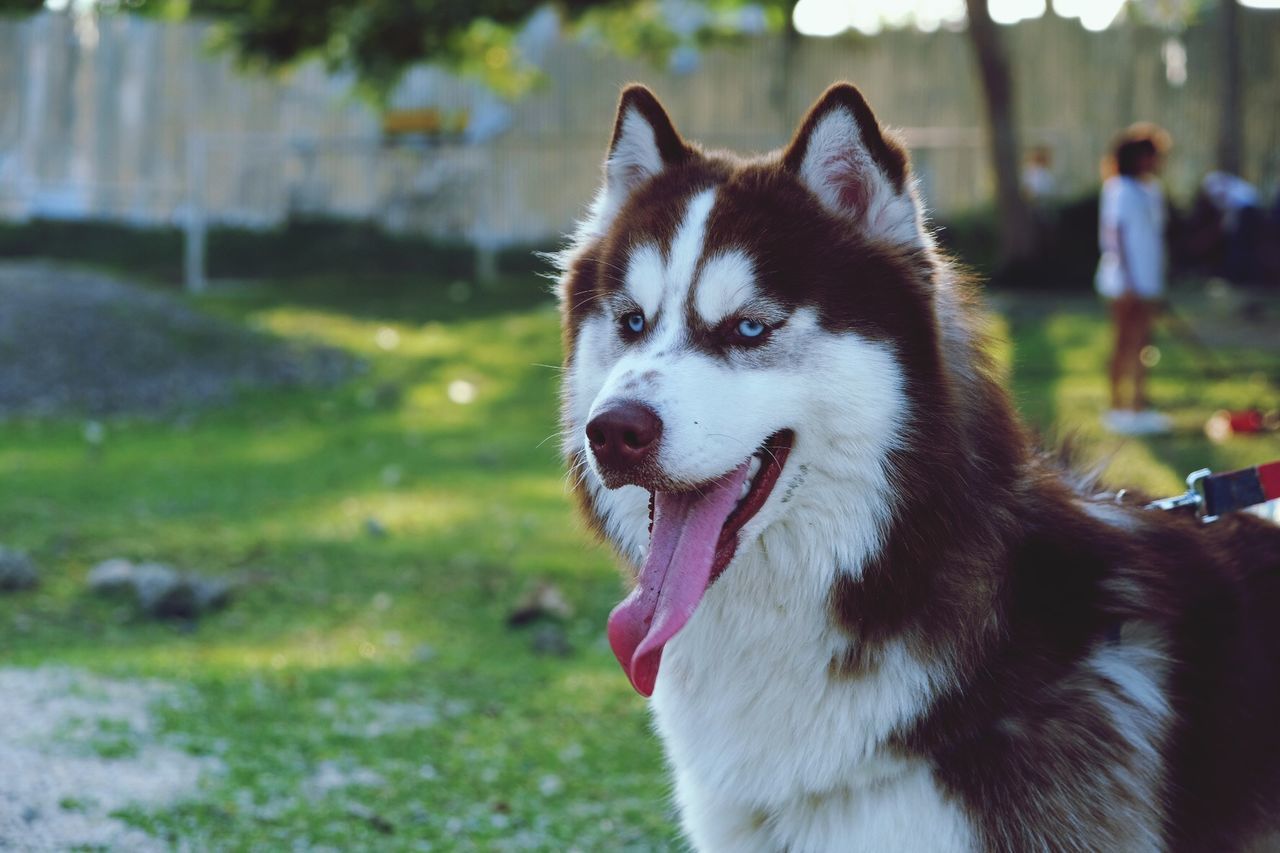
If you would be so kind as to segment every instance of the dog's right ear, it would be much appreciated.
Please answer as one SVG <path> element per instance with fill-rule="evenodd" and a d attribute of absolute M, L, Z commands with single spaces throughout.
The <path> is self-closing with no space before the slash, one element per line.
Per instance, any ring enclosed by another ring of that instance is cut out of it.
<path fill-rule="evenodd" d="M 612 138 L 604 167 L 605 181 L 594 207 L 590 223 L 595 234 L 603 233 L 628 197 L 642 184 L 665 169 L 685 161 L 692 151 L 681 137 L 655 95 L 644 85 L 631 84 L 623 90 L 619 103 Z"/>

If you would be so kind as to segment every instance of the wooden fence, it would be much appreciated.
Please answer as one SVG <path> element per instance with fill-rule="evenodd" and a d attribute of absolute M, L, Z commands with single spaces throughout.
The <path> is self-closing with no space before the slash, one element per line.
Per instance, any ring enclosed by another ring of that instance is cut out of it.
<path fill-rule="evenodd" d="M 388 144 L 379 112 L 352 94 L 351 80 L 308 65 L 277 77 L 246 73 L 206 47 L 209 26 L 199 23 L 169 24 L 117 14 L 95 21 L 48 13 L 24 20 L 0 19 L 0 218 L 101 218 L 149 224 L 224 222 L 267 227 L 300 213 L 373 219 L 397 230 L 467 239 L 489 246 L 548 240 L 570 228 L 594 189 L 619 86 L 644 79 L 658 91 L 683 131 L 711 145 L 761 151 L 783 143 L 808 103 L 835 78 L 858 83 L 884 121 L 904 130 L 930 205 L 943 216 L 982 204 L 992 195 L 981 129 L 981 105 L 963 32 L 886 32 L 874 38 L 804 39 L 791 49 L 779 38 L 763 38 L 704 54 L 699 71 L 683 77 L 601 54 L 582 44 L 560 43 L 547 56 L 547 84 L 511 106 L 437 70 L 412 73 L 392 101 L 399 107 L 460 112 L 507 128 L 487 142 L 441 141 L 413 146 Z M 1186 58 L 1186 83 L 1170 83 L 1165 62 L 1169 32 L 1127 24 L 1097 35 L 1050 15 L 1008 29 L 1017 82 L 1018 107 L 1026 141 L 1051 147 L 1059 190 L 1068 195 L 1095 185 L 1099 156 L 1115 129 L 1141 118 L 1169 127 L 1176 145 L 1167 176 L 1174 195 L 1187 195 L 1212 163 L 1217 119 L 1217 42 L 1212 19 L 1179 34 Z M 1242 9 L 1246 176 L 1267 186 L 1280 171 L 1280 14 Z"/>

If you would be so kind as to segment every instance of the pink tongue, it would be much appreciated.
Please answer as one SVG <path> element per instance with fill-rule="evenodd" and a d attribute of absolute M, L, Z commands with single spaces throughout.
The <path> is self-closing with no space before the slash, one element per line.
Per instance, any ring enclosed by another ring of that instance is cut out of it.
<path fill-rule="evenodd" d="M 745 462 L 740 468 L 700 492 L 656 493 L 650 549 L 634 591 L 612 611 L 608 623 L 608 637 L 612 648 L 636 691 L 647 697 L 653 693 L 663 646 L 687 623 L 709 585 L 719 535 L 734 507 L 749 467 Z"/>

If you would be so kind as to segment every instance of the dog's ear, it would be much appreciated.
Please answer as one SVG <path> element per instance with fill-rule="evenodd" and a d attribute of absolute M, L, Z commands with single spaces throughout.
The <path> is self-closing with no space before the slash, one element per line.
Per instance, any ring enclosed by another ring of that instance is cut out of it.
<path fill-rule="evenodd" d="M 605 182 L 596 201 L 591 224 L 597 233 L 603 232 L 626 200 L 640 185 L 665 169 L 685 161 L 692 151 L 681 137 L 655 95 L 644 85 L 630 84 L 623 91 L 619 102 L 612 138 L 604 167 Z"/>
<path fill-rule="evenodd" d="M 912 244 L 922 243 L 922 230 L 911 186 L 908 158 L 903 146 L 884 132 L 858 89 L 847 82 L 830 86 L 809 111 L 783 155 L 783 167 L 794 173 L 830 212 L 857 223 L 868 235 L 895 243 Z"/>

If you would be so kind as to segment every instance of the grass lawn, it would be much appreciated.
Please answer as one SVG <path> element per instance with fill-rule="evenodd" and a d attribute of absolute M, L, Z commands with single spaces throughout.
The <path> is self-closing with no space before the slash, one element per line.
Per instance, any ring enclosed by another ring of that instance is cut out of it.
<path fill-rule="evenodd" d="M 207 775 L 197 798 L 158 813 L 126 812 L 128 822 L 196 849 L 281 849 L 296 844 L 344 849 L 666 849 L 677 845 L 659 745 L 604 639 L 605 617 L 623 591 L 606 550 L 592 545 L 571 514 L 555 438 L 558 322 L 541 281 L 521 278 L 483 290 L 457 283 L 299 281 L 222 289 L 200 301 L 204 308 L 274 332 L 347 348 L 370 368 L 337 390 L 244 395 L 235 405 L 177 423 L 109 421 L 101 446 L 87 444 L 80 419 L 21 421 L 0 426 L 0 542 L 28 550 L 44 566 L 45 584 L 37 591 L 0 597 L 0 662 L 7 666 L 66 665 L 113 677 L 146 677 L 187 685 L 181 701 L 157 709 L 162 740 L 219 760 L 226 771 Z M 1091 459 L 1110 459 L 1111 480 L 1161 493 L 1179 492 L 1186 471 L 1207 465 L 1219 471 L 1280 457 L 1280 435 L 1208 443 L 1200 427 L 1217 407 L 1276 406 L 1280 353 L 1264 346 L 1226 353 L 1239 368 L 1229 378 L 1205 379 L 1187 347 L 1165 335 L 1151 392 L 1179 427 L 1173 436 L 1120 442 L 1099 432 L 1107 327 L 1092 299 L 1002 297 L 994 319 L 1020 408 L 1049 436 L 1075 433 Z M 84 575 L 95 562 L 118 555 L 235 577 L 242 585 L 234 605 L 192 627 L 140 621 L 127 610 L 84 593 Z M 573 650 L 566 656 L 536 654 L 531 640 L 537 629 L 509 629 L 505 615 L 532 583 L 556 583 L 576 611 L 564 627 Z M 130 752 L 118 731 L 104 744 L 104 757 Z M 1213 316 L 1214 304 L 1195 302 L 1189 314 Z M 336 772 L 345 784 L 316 782 Z"/>

